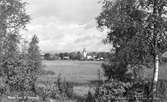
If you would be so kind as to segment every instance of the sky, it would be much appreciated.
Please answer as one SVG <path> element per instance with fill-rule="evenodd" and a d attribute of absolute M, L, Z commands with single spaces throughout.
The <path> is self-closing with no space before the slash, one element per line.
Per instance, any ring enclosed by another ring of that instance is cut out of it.
<path fill-rule="evenodd" d="M 84 47 L 88 51 L 110 51 L 110 46 L 112 45 L 106 45 L 102 43 L 102 40 L 106 37 L 106 33 L 100 31 L 95 27 L 97 26 L 95 18 L 98 16 L 101 11 L 101 5 L 97 3 L 100 0 L 26 0 L 26 2 L 28 2 L 27 8 L 27 12 L 31 17 L 31 21 L 27 26 L 27 30 L 26 30 L 22 32 L 23 36 L 23 38 L 27 39 L 29 41 L 34 34 L 38 35 L 39 41 L 39 45 L 42 52 L 64 52 L 81 51 Z"/>

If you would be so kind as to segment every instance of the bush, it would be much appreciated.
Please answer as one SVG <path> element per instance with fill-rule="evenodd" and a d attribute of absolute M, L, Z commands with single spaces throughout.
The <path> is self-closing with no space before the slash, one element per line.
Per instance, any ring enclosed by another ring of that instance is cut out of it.
<path fill-rule="evenodd" d="M 117 102 L 119 101 L 119 97 L 120 98 L 126 97 L 123 95 L 126 93 L 126 89 L 130 87 L 130 83 L 126 83 L 118 81 L 110 81 L 97 88 L 95 94 L 95 98 L 96 102 L 106 102 L 110 101 L 113 102 Z"/>
<path fill-rule="evenodd" d="M 88 94 L 85 102 L 95 102 L 95 99 L 91 92 L 88 92 Z"/>
<path fill-rule="evenodd" d="M 58 80 L 53 81 L 39 82 L 36 88 L 37 92 L 37 93 L 41 98 L 42 96 L 42 100 L 45 101 L 49 99 L 49 98 L 59 100 L 72 99 L 73 91 L 73 84 L 65 81 L 62 81 L 61 77 L 59 75 L 57 79 Z"/>

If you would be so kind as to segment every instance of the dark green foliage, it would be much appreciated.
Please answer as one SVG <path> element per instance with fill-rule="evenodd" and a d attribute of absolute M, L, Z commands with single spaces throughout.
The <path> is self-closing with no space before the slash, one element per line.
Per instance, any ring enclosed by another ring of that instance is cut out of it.
<path fill-rule="evenodd" d="M 28 52 L 28 60 L 27 58 L 28 62 L 28 66 L 32 69 L 29 69 L 30 72 L 28 73 L 31 73 L 34 78 L 33 78 L 35 81 L 38 76 L 41 70 L 41 66 L 42 62 L 40 54 L 40 51 L 38 45 L 38 39 L 36 35 L 34 35 L 29 45 Z"/>
<path fill-rule="evenodd" d="M 25 69 L 25 64 L 23 60 L 19 58 L 19 51 L 18 46 L 20 38 L 19 34 L 19 30 L 25 27 L 25 26 L 29 21 L 30 18 L 29 17 L 25 12 L 25 4 L 27 3 L 20 1 L 22 0 L 1 0 L 0 3 L 0 61 L 1 77 L 3 77 L 5 84 L 7 90 L 6 93 L 10 90 L 7 89 L 12 89 L 21 90 L 28 86 L 24 85 L 26 87 L 21 86 L 23 80 L 19 80 L 17 79 L 23 77 L 24 72 L 23 69 Z M 21 73 L 22 71 L 23 73 Z"/>
<path fill-rule="evenodd" d="M 167 36 L 166 31 L 166 17 L 164 16 L 166 11 L 167 10 L 163 8 L 166 6 L 166 2 L 162 0 L 158 0 L 159 2 L 155 5 L 160 8 L 157 12 L 157 18 L 156 16 L 155 18 L 153 13 L 148 11 L 154 10 L 152 9 L 153 2 L 149 2 L 152 0 L 142 0 L 144 1 L 136 0 L 119 0 L 117 1 L 105 0 L 101 3 L 103 4 L 102 11 L 98 17 L 97 18 L 98 28 L 103 29 L 107 29 L 108 33 L 108 35 L 105 41 L 110 43 L 112 44 L 115 51 L 114 55 L 110 58 L 109 64 L 103 64 L 103 67 L 109 79 L 112 76 L 109 73 L 113 72 L 112 74 L 115 76 L 113 70 L 117 72 L 115 73 L 119 73 L 124 76 L 127 70 L 127 66 L 129 65 L 134 66 L 139 65 L 143 65 L 147 67 L 152 67 L 154 60 L 154 58 L 157 53 L 161 54 L 162 53 L 166 50 L 167 46 L 166 39 Z M 157 44 L 157 51 L 153 50 L 155 49 L 155 36 L 156 36 Z M 156 29 L 152 28 L 155 24 L 156 25 Z M 154 35 L 153 34 L 154 31 L 156 31 L 156 35 Z"/>
<path fill-rule="evenodd" d="M 95 102 L 95 99 L 91 92 L 88 92 L 88 94 L 85 102 Z"/>
<path fill-rule="evenodd" d="M 144 30 L 143 34 L 144 33 L 146 40 L 147 38 L 147 43 L 150 47 L 150 50 L 152 47 L 152 51 L 150 51 L 151 54 L 155 56 L 155 54 L 161 54 L 165 52 L 163 51 L 166 51 L 167 40 L 166 39 L 167 37 L 166 32 L 167 28 L 166 23 L 166 19 L 167 19 L 166 15 L 167 9 L 166 11 L 167 3 L 165 0 L 154 0 L 156 1 L 150 0 L 149 0 L 145 1 L 144 9 L 145 8 L 147 8 L 149 10 L 153 10 L 150 12 L 146 12 L 148 13 L 145 26 Z"/>
<path fill-rule="evenodd" d="M 157 96 L 163 99 L 166 99 L 167 95 L 167 81 L 165 80 L 159 80 L 157 86 Z"/>
<path fill-rule="evenodd" d="M 80 52 L 71 52 L 73 53 L 69 53 L 70 59 L 75 60 L 80 60 L 82 56 Z"/>
<path fill-rule="evenodd" d="M 150 80 L 142 80 L 131 83 L 128 82 L 126 83 L 118 81 L 108 81 L 99 87 L 96 88 L 96 90 L 95 94 L 91 95 L 93 94 L 89 93 L 87 98 L 85 100 L 88 102 L 109 102 L 107 101 L 116 102 L 149 102 L 150 100 L 150 96 L 152 92 L 151 89 L 152 80 L 148 79 Z M 159 80 L 158 82 L 157 93 L 157 97 L 158 102 L 166 102 L 166 98 L 167 94 L 166 86 L 167 82 L 164 80 Z"/>
<path fill-rule="evenodd" d="M 146 43 L 145 39 L 141 33 L 142 33 L 144 25 L 145 12 L 139 9 L 137 4 L 136 6 L 136 0 L 120 0 L 113 3 L 112 1 L 108 0 L 107 0 L 103 2 L 103 10 L 100 15 L 97 19 L 98 25 L 99 28 L 104 29 L 105 26 L 108 30 L 108 35 L 106 41 L 112 43 L 113 47 L 114 47 L 115 51 L 114 55 L 110 58 L 109 64 L 103 64 L 104 71 L 106 72 L 106 77 L 107 75 L 110 80 L 112 74 L 113 79 L 114 78 L 119 78 L 121 81 L 124 77 L 126 81 L 126 77 L 127 67 L 130 63 L 130 65 L 143 64 L 147 64 L 147 59 L 150 55 L 148 52 L 148 48 L 146 45 L 145 47 Z"/>
<path fill-rule="evenodd" d="M 22 0 L 1 0 L 0 3 L 0 34 L 0 64 L 2 64 L 4 60 L 4 55 L 8 55 L 6 54 L 9 53 L 12 48 L 13 50 L 17 48 L 17 46 L 19 39 L 19 31 L 20 29 L 25 27 L 25 26 L 29 21 L 30 17 L 25 13 L 25 7 L 26 3 L 21 1 Z M 10 50 L 9 51 L 9 46 L 14 46 L 10 48 Z M 13 44 L 13 45 L 10 44 L 14 43 Z M 13 47 L 15 46 L 16 48 Z"/>
<path fill-rule="evenodd" d="M 62 80 L 61 76 L 58 76 L 54 82 L 49 81 L 39 82 L 38 83 L 37 88 L 36 86 L 37 94 L 44 99 L 42 100 L 45 101 L 49 99 L 49 98 L 59 100 L 72 99 L 73 97 L 73 84 Z"/>
<path fill-rule="evenodd" d="M 26 74 L 28 74 L 31 79 L 29 82 L 29 86 L 31 87 L 30 90 L 31 91 L 35 92 L 33 93 L 36 94 L 35 85 L 36 81 L 39 76 L 41 72 L 41 68 L 42 62 L 40 54 L 40 51 L 38 45 L 38 39 L 36 35 L 35 34 L 32 38 L 31 43 L 30 41 L 27 55 L 27 59 L 25 59 L 27 63 L 26 63 L 28 67 Z"/>
<path fill-rule="evenodd" d="M 3 65 L 4 69 L 5 67 L 4 72 L 6 76 L 6 83 L 9 87 L 10 91 L 21 91 L 29 89 L 29 86 L 26 85 L 30 84 L 26 81 L 30 80 L 26 73 L 27 67 L 26 62 L 25 64 L 24 60 L 18 59 L 11 60 L 13 59 L 6 61 Z"/>
<path fill-rule="evenodd" d="M 118 81 L 110 81 L 106 83 L 96 89 L 95 96 L 94 95 L 96 102 L 107 102 L 109 101 L 114 102 L 118 102 L 120 98 L 120 102 L 122 101 L 121 98 L 125 98 L 127 96 L 123 95 L 126 93 L 126 89 L 127 89 L 132 85 L 129 83 L 125 83 Z"/>
<path fill-rule="evenodd" d="M 44 53 L 44 59 L 47 60 L 52 60 L 51 55 L 50 53 L 46 53 L 45 55 Z"/>
<path fill-rule="evenodd" d="M 17 47 L 17 43 L 19 40 L 16 35 L 11 35 L 10 34 L 9 39 L 6 44 L 7 48 L 6 48 L 8 52 L 6 52 L 4 57 L 5 59 L 3 62 L 2 66 L 4 75 L 3 75 L 6 80 L 6 85 L 8 86 L 8 90 L 9 89 L 7 94 L 11 95 L 11 93 L 15 93 L 15 95 L 24 95 L 33 96 L 36 94 L 35 89 L 35 82 L 38 77 L 40 71 L 41 65 L 40 55 L 39 50 L 37 43 L 38 43 L 36 36 L 34 37 L 33 38 L 30 44 L 28 51 L 28 53 L 20 53 Z"/>
<path fill-rule="evenodd" d="M 102 65 L 103 69 L 104 69 L 105 75 L 108 79 L 108 80 L 112 79 L 121 81 L 123 83 L 130 82 L 131 84 L 132 89 L 142 89 L 141 87 L 145 86 L 146 83 L 145 83 L 144 79 L 140 78 L 140 73 L 136 73 L 137 70 L 143 68 L 149 68 L 153 67 L 156 55 L 160 55 L 166 51 L 167 45 L 167 32 L 166 34 L 167 29 L 166 22 L 167 18 L 166 14 L 167 8 L 166 10 L 167 2 L 164 0 L 114 0 L 116 1 L 110 0 L 105 0 L 103 1 L 102 2 L 102 11 L 100 14 L 97 18 L 98 29 L 99 28 L 106 31 L 107 31 L 107 37 L 104 41 L 113 45 L 114 54 L 110 57 L 110 60 Z M 111 91 L 118 88 L 112 88 L 114 89 L 110 89 Z M 134 86 L 139 85 L 139 88 Z M 129 92 L 131 89 L 128 89 Z M 112 84 L 114 83 L 109 83 Z"/>

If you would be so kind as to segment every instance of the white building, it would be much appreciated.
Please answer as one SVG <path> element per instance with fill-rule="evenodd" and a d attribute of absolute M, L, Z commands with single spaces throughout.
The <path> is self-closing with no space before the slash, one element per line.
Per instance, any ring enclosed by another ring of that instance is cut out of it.
<path fill-rule="evenodd" d="M 87 58 L 87 52 L 85 48 L 84 48 L 82 52 L 82 58 L 85 59 Z"/>

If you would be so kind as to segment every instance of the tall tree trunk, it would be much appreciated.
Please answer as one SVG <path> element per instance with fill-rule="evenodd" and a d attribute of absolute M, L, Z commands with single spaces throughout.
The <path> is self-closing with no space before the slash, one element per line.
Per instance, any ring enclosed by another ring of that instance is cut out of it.
<path fill-rule="evenodd" d="M 154 62 L 154 70 L 153 75 L 152 90 L 152 102 L 154 102 L 154 101 L 156 97 L 157 86 L 158 80 L 159 65 L 159 59 L 158 48 L 157 44 L 158 46 L 157 42 L 158 44 L 157 39 L 158 35 L 157 30 L 157 26 L 156 21 L 158 16 L 159 16 L 158 12 L 159 14 L 158 9 L 157 5 L 158 6 L 157 4 L 159 2 L 156 0 L 154 0 L 153 11 L 154 18 L 153 27 L 153 35 L 154 39 L 153 37 L 154 41 L 154 52 L 155 50 L 154 55 L 155 53 Z"/>
<path fill-rule="evenodd" d="M 152 93 L 152 102 L 155 100 L 157 87 L 158 79 L 159 65 L 159 57 L 157 54 L 155 57 L 154 67 L 153 80 Z"/>

